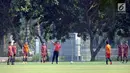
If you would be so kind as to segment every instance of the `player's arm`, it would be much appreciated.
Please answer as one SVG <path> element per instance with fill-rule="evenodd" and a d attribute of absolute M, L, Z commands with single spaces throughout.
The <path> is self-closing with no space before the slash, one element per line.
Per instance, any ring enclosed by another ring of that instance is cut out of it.
<path fill-rule="evenodd" d="M 51 40 L 51 41 L 54 45 L 54 41 Z"/>
<path fill-rule="evenodd" d="M 27 49 L 28 47 L 28 52 L 30 52 L 30 49 L 28 44 Z"/>
<path fill-rule="evenodd" d="M 110 50 L 110 55 L 111 53 L 111 45 L 109 48 Z"/>
<path fill-rule="evenodd" d="M 22 53 L 24 53 L 24 47 L 22 47 Z"/>
<path fill-rule="evenodd" d="M 51 40 L 51 41 L 55 46 L 55 42 Z"/>
<path fill-rule="evenodd" d="M 10 52 L 9 46 L 8 48 L 8 52 Z"/>

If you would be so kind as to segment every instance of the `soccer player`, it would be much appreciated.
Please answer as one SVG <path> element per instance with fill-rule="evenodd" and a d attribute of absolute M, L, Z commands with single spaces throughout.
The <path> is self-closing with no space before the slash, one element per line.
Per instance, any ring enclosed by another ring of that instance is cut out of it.
<path fill-rule="evenodd" d="M 44 63 L 45 63 L 46 60 L 47 50 L 46 44 L 44 42 L 42 43 L 41 52 L 42 59 L 41 62 Z"/>
<path fill-rule="evenodd" d="M 12 50 L 13 54 L 13 62 L 15 62 L 16 53 L 17 51 L 16 42 L 13 42 Z"/>
<path fill-rule="evenodd" d="M 52 63 L 53 64 L 55 57 L 56 59 L 56 64 L 58 64 L 58 60 L 59 52 L 61 48 L 61 46 L 58 40 L 57 42 L 56 40 L 55 44 L 52 40 L 52 42 L 54 45 L 55 46 L 53 54 Z"/>
<path fill-rule="evenodd" d="M 106 63 L 108 66 L 108 59 L 110 62 L 110 64 L 112 64 L 112 60 L 110 59 L 111 55 L 111 47 L 108 42 L 107 40 L 106 43 L 105 50 L 106 48 L 105 52 L 106 50 Z"/>
<path fill-rule="evenodd" d="M 119 61 L 119 58 L 121 62 L 122 60 L 122 54 L 123 46 L 121 41 L 120 44 L 118 46 L 118 52 L 117 61 Z"/>
<path fill-rule="evenodd" d="M 10 41 L 8 44 L 8 56 L 7 65 L 11 64 L 10 63 L 10 61 L 13 66 L 14 64 L 12 58 L 13 55 L 11 43 Z"/>
<path fill-rule="evenodd" d="M 127 43 L 126 41 L 123 45 L 123 64 L 126 59 L 126 64 L 128 61 L 128 51 L 129 47 Z"/>
<path fill-rule="evenodd" d="M 28 42 L 25 42 L 25 43 L 23 47 L 23 63 L 26 64 L 27 62 L 28 55 L 29 49 Z"/>

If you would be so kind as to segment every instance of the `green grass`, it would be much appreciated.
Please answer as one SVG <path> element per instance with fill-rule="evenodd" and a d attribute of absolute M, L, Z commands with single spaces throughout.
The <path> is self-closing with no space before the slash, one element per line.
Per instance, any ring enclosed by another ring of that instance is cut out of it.
<path fill-rule="evenodd" d="M 113 62 L 113 65 L 105 65 L 105 62 L 81 62 L 83 63 L 79 62 L 75 62 L 72 64 L 71 64 L 68 62 L 60 62 L 58 65 L 54 63 L 55 64 L 51 64 L 50 62 L 43 64 L 34 62 L 30 62 L 27 64 L 23 64 L 20 62 L 16 63 L 16 64 L 12 66 L 13 65 L 6 65 L 6 63 L 0 63 L 0 73 L 130 73 L 130 63 L 124 64 L 123 64 L 119 62 Z"/>

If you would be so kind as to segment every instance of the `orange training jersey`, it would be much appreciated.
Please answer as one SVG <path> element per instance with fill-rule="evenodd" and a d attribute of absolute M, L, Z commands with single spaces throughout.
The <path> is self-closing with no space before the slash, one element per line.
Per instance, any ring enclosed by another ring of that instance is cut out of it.
<path fill-rule="evenodd" d="M 24 44 L 23 51 L 25 52 L 29 52 L 29 46 L 26 44 Z"/>
<path fill-rule="evenodd" d="M 111 54 L 111 47 L 108 43 L 105 48 L 106 48 L 106 54 Z"/>

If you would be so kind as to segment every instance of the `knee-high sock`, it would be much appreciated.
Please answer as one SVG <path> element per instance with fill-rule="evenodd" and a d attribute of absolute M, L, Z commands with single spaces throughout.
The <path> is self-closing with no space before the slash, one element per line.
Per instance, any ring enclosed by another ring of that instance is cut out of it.
<path fill-rule="evenodd" d="M 8 57 L 7 64 L 8 65 L 9 65 L 10 59 Z"/>

